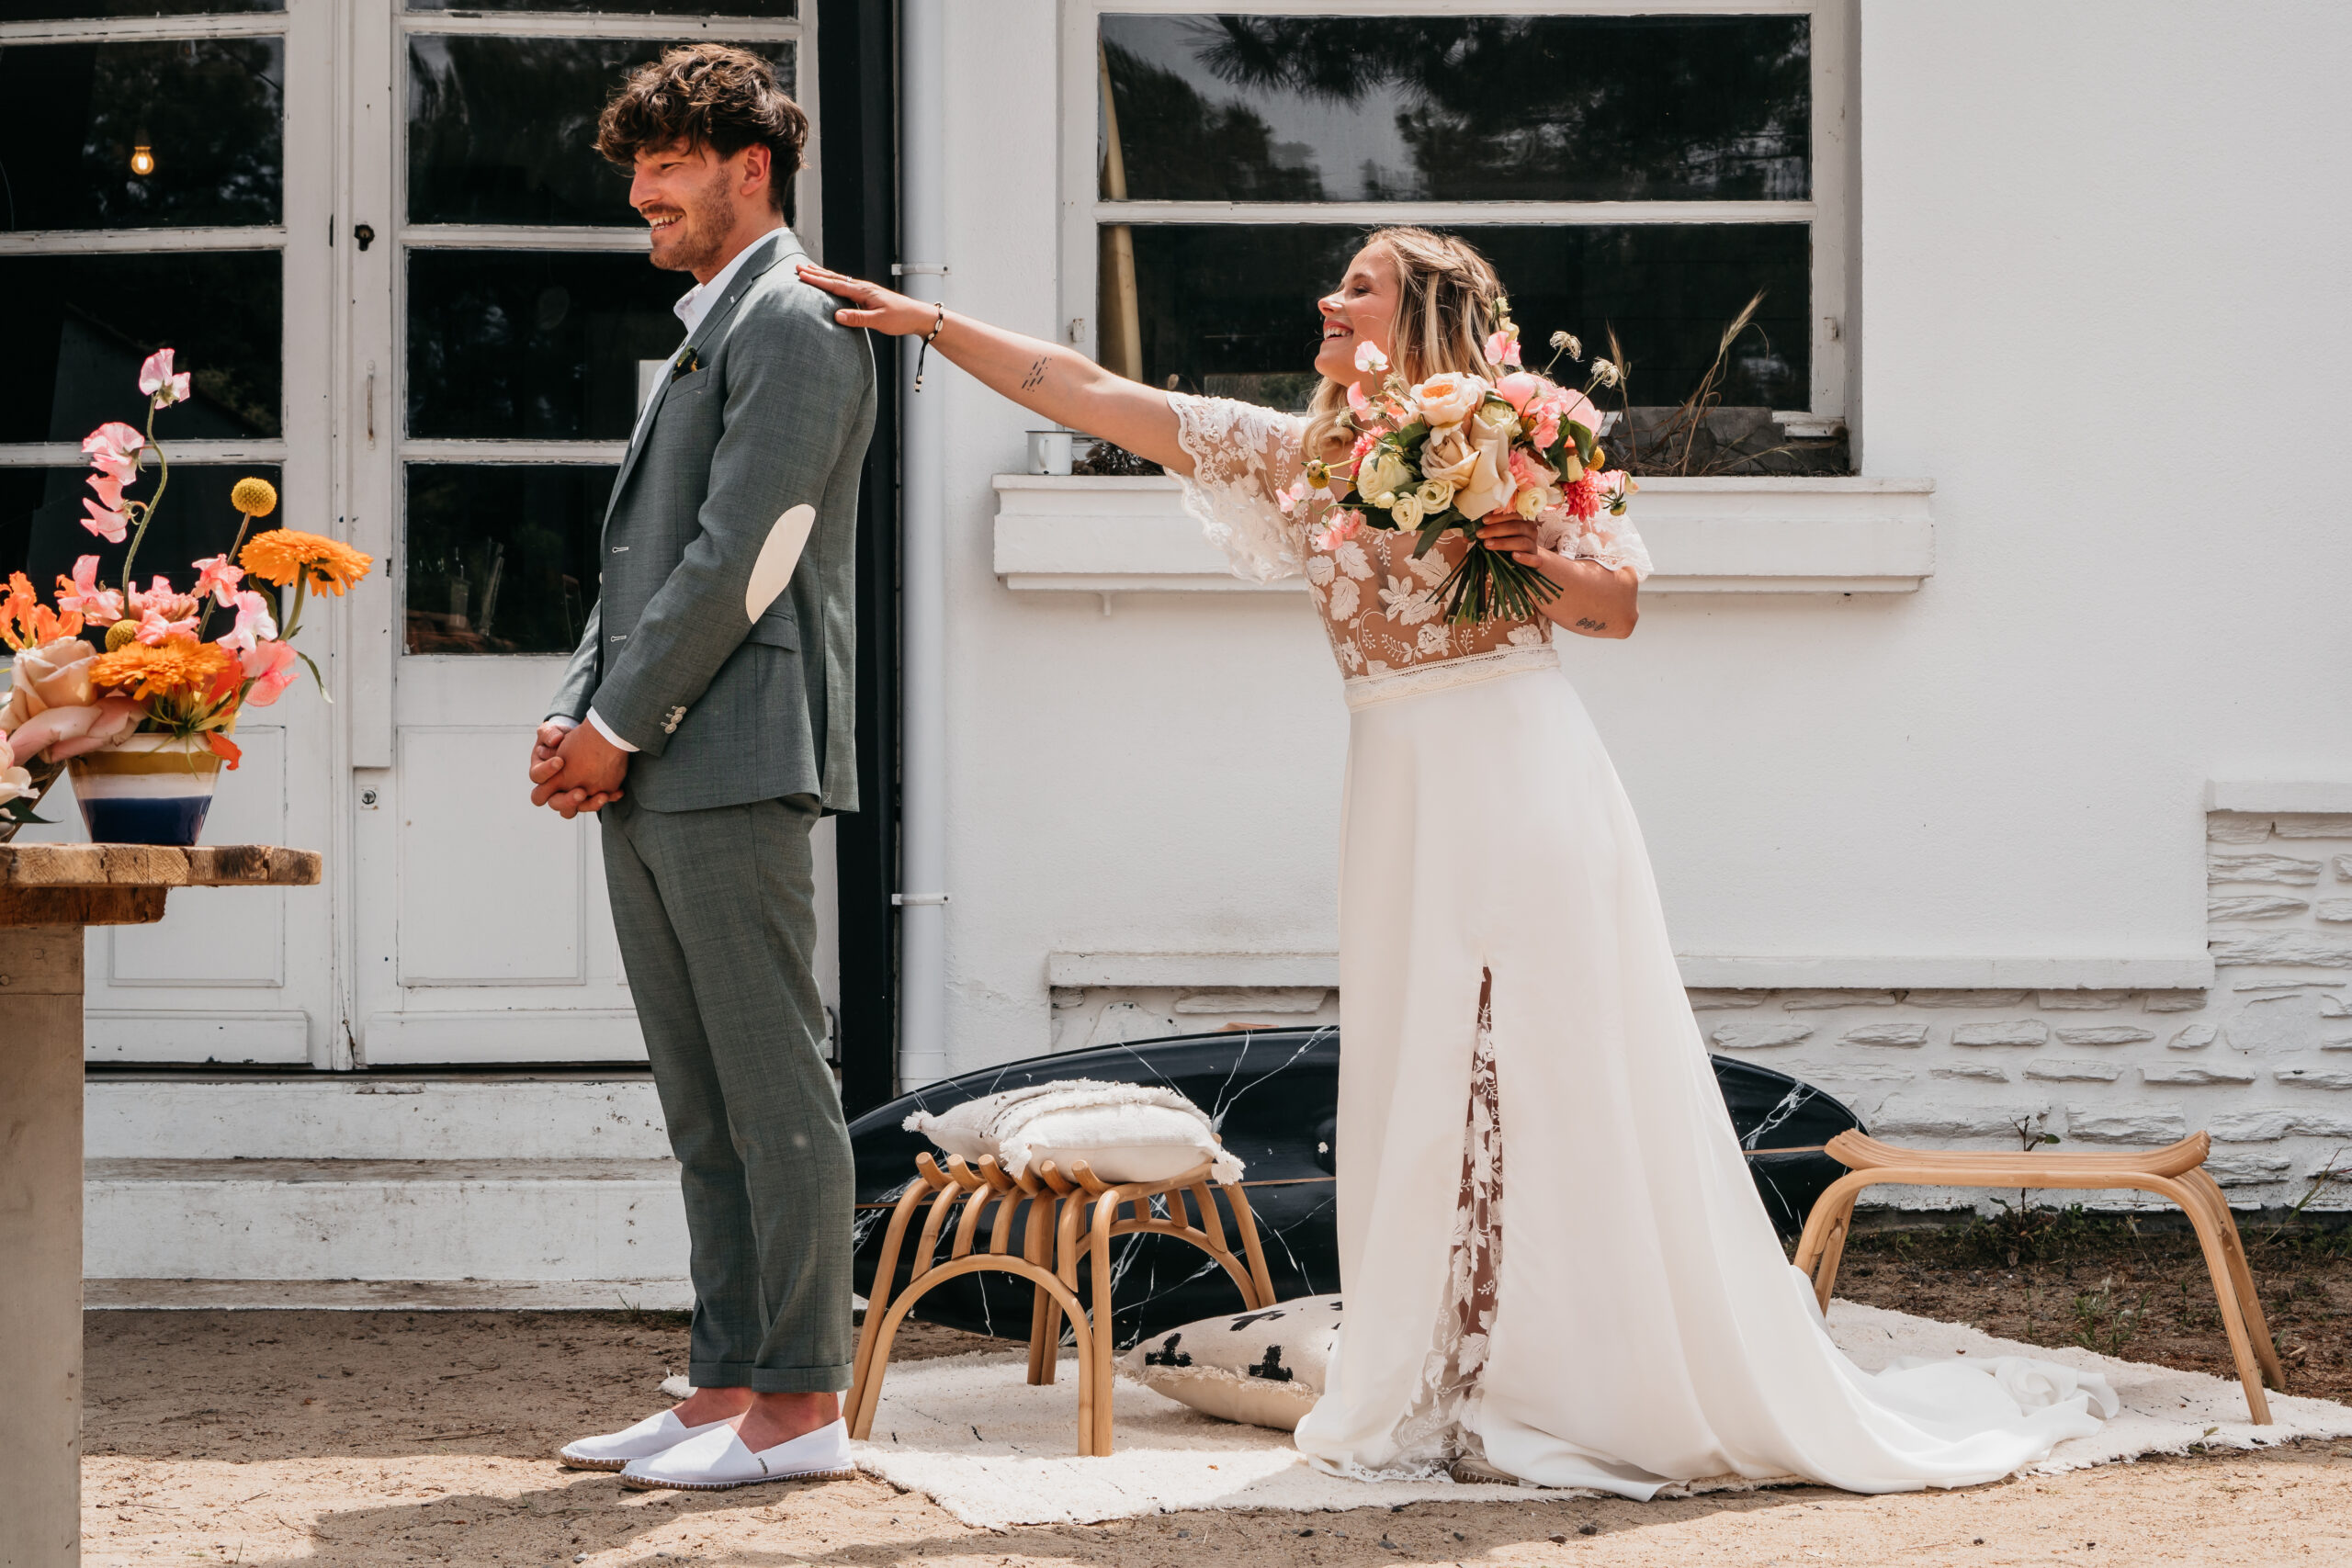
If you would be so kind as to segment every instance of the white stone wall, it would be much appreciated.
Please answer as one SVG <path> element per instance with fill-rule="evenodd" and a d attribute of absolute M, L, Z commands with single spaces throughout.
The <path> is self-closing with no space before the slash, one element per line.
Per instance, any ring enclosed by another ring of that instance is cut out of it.
<path fill-rule="evenodd" d="M 2352 815 L 2266 815 L 2209 814 L 2210 942 L 2218 968 L 2210 990 L 1692 990 L 1691 1003 L 1713 1051 L 1754 1059 L 1821 1087 L 1854 1110 L 1873 1132 L 1897 1142 L 1982 1148 L 2018 1147 L 2027 1136 L 2055 1135 L 2061 1146 L 2147 1146 L 2207 1130 L 2214 1141 L 2210 1168 L 2239 1206 L 2352 1209 Z M 1268 1010 L 1263 994 L 1083 989 L 1053 993 L 1056 1051 L 1234 1023 L 1336 1021 L 1336 994 L 1301 1015 Z M 1929 1190 L 1884 1189 L 1876 1197 L 1893 1207 L 1941 1208 L 1989 1199 Z M 2120 1194 L 2086 1195 L 2098 1207 L 2154 1202 Z"/>

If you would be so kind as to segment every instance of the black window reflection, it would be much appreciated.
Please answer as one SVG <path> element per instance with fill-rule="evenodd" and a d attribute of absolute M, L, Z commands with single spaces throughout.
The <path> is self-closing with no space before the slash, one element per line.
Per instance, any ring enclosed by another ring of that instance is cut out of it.
<path fill-rule="evenodd" d="M 1801 199 L 1810 195 L 1810 19 L 1801 16 L 1663 17 L 1180 17 L 1104 16 L 1100 35 L 1112 89 L 1102 160 L 1119 155 L 1128 199 L 1265 200 L 1510 200 Z"/>
<path fill-rule="evenodd" d="M 569 654 L 576 648 L 598 590 L 595 554 L 605 510 L 617 468 L 606 466 L 412 464 L 407 468 L 405 646 L 412 654 Z"/>
<path fill-rule="evenodd" d="M 484 0 L 408 0 L 408 10 L 425 12 L 458 10 L 471 12 L 498 11 L 702 16 L 722 11 L 727 16 L 765 18 L 791 18 L 798 14 L 797 0 L 507 0 L 503 4 Z"/>
<path fill-rule="evenodd" d="M 408 363 L 408 434 L 420 438 L 546 439 L 627 439 L 635 421 L 639 361 L 664 359 L 675 352 L 685 333 L 672 306 L 694 284 L 690 275 L 658 270 L 641 254 L 415 251 L 409 257 Z"/>
<path fill-rule="evenodd" d="M 1674 405 L 1690 392 L 1714 356 L 1722 332 L 1759 288 L 1767 293 L 1755 324 L 1731 352 L 1723 400 L 1728 405 L 1801 409 L 1810 407 L 1809 231 L 1805 225 L 1479 226 L 1453 229 L 1490 258 L 1510 293 L 1515 318 L 1539 364 L 1552 332 L 1568 330 L 1599 353 L 1613 326 L 1634 371 L 1629 391 L 1635 405 Z M 1358 227 L 1292 225 L 1136 226 L 1133 230 L 1136 306 L 1142 331 L 1143 379 L 1150 384 L 1302 410 L 1318 382 L 1310 368 L 1319 337 L 1315 300 L 1335 285 L 1367 231 Z M 1105 289 L 1122 287 L 1116 271 L 1105 270 Z"/>
<path fill-rule="evenodd" d="M 0 22 L 221 13 L 283 12 L 286 0 L 0 0 Z"/>
<path fill-rule="evenodd" d="M 628 204 L 628 176 L 594 152 L 595 123 L 605 103 L 628 69 L 658 58 L 667 44 L 658 40 L 416 35 L 409 42 L 409 220 L 421 223 L 640 225 Z M 795 45 L 787 40 L 741 45 L 771 60 L 788 92 L 795 83 Z M 784 191 L 790 220 L 792 188 Z"/>
<path fill-rule="evenodd" d="M 110 419 L 144 426 L 147 401 L 135 386 L 139 366 L 154 349 L 172 346 L 177 368 L 191 373 L 192 400 L 157 414 L 156 434 L 163 439 L 276 437 L 281 431 L 282 263 L 278 252 L 0 256 L 0 442 L 78 442 Z"/>
<path fill-rule="evenodd" d="M 0 468 L 0 576 L 22 570 L 47 599 L 58 577 L 71 574 L 78 558 L 97 556 L 101 581 L 117 584 L 130 541 L 109 545 L 83 527 L 89 471 L 86 468 Z M 193 561 L 224 552 L 234 543 L 243 518 L 230 504 L 230 492 L 238 479 L 254 475 L 278 484 L 280 470 L 271 466 L 198 466 L 183 462 L 173 465 L 155 520 L 140 544 L 136 568 L 142 582 L 160 573 L 185 590 L 194 582 Z M 330 520 L 280 514 L 270 517 L 264 526 L 286 525 L 326 533 Z M 159 475 L 151 468 L 124 493 L 141 502 L 154 497 Z"/>
<path fill-rule="evenodd" d="M 0 105 L 6 106 L 6 136 L 0 138 L 0 217 L 6 231 L 275 224 L 280 220 L 283 169 L 284 42 L 277 38 L 0 46 Z"/>

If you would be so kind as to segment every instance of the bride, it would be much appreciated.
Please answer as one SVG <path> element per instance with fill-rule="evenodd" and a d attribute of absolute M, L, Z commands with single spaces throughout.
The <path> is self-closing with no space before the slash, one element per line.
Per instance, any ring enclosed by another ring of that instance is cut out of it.
<path fill-rule="evenodd" d="M 1342 1059 L 1335 1168 L 1344 1324 L 1324 1395 L 1295 1435 L 1307 1456 L 1342 1473 L 1494 1475 L 1644 1498 L 1679 1482 L 1794 1476 L 1869 1494 L 1989 1482 L 2096 1429 L 2117 1404 L 2098 1377 L 2022 1359 L 1861 1371 L 1833 1346 L 1753 1187 L 1680 981 L 1639 829 L 1605 750 L 1559 664 L 1555 632 L 1618 639 L 1633 632 L 1647 554 L 1622 518 L 1562 529 L 1502 513 L 1412 559 L 1413 534 L 1368 529 L 1337 540 L 1287 513 L 1280 499 L 1310 458 L 1346 459 L 1348 392 L 1368 344 L 1411 383 L 1445 371 L 1498 378 L 1483 334 L 1503 290 L 1487 260 L 1459 239 L 1401 227 L 1373 233 L 1321 309 L 1320 389 L 1306 419 L 1240 402 L 1164 392 L 1115 376 L 1077 354 L 811 265 L 800 276 L 849 301 L 842 323 L 912 335 L 1023 407 L 1158 461 L 1182 481 L 1185 503 L 1244 575 L 1304 578 L 1340 663 L 1351 720 L 1339 877 Z M 1434 591 L 1467 551 L 1483 547 L 1539 570 L 1559 589 L 1538 618 L 1449 625 Z"/>

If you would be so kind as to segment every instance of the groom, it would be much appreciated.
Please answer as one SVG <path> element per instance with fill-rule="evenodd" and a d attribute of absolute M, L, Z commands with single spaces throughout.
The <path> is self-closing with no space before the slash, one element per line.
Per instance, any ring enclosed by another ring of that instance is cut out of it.
<path fill-rule="evenodd" d="M 613 489 L 599 548 L 600 596 L 533 751 L 533 801 L 561 812 L 600 811 L 610 904 L 669 1134 L 681 1167 L 695 1296 L 687 1400 L 622 1432 L 580 1440 L 562 1450 L 567 1463 L 622 1472 L 625 1484 L 709 1489 L 850 1471 L 839 1398 L 851 1372 L 852 1158 L 838 1093 L 820 1050 L 825 1022 L 811 964 L 816 931 L 810 829 L 824 811 L 854 809 L 853 554 L 860 468 L 876 417 L 876 371 L 865 339 L 833 322 L 831 299 L 798 281 L 793 264 L 806 254 L 783 220 L 783 190 L 799 167 L 808 123 L 759 56 L 707 44 L 673 50 L 629 76 L 602 114 L 597 151 L 634 173 L 629 201 L 650 225 L 653 264 L 695 278 L 676 307 L 686 339 L 648 396 Z"/>

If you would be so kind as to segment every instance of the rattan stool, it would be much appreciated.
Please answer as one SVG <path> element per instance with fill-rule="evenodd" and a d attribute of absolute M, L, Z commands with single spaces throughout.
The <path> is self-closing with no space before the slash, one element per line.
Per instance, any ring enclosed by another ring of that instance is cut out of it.
<path fill-rule="evenodd" d="M 2273 1424 L 2263 1384 L 2284 1391 L 2283 1371 L 2261 1311 L 2234 1221 L 2220 1187 L 2202 1168 L 2211 1144 L 2204 1132 L 2156 1151 L 2100 1153 L 1980 1153 L 1899 1147 L 1849 1130 L 1829 1140 L 1825 1151 L 1849 1169 L 1817 1200 L 1804 1226 L 1794 1265 L 1812 1279 L 1818 1301 L 1826 1309 L 1860 1191 L 1875 1184 L 1978 1188 L 2139 1190 L 2168 1199 L 2186 1213 L 2199 1241 L 2237 1371 L 2255 1425 Z"/>
<path fill-rule="evenodd" d="M 1210 1255 L 1235 1282 L 1249 1311 L 1272 1304 L 1273 1295 L 1253 1213 L 1239 1184 L 1214 1182 L 1207 1162 L 1167 1181 L 1119 1183 L 1102 1182 L 1081 1160 L 1066 1175 L 1046 1160 L 1015 1179 L 989 1156 L 974 1168 L 954 1156 L 944 1168 L 927 1153 L 917 1156 L 918 1178 L 900 1194 L 886 1235 L 855 1357 L 845 1412 L 853 1438 L 869 1437 L 895 1335 L 920 1298 L 948 1280 L 986 1269 L 1026 1279 L 1034 1289 L 1027 1382 L 1041 1386 L 1056 1382 L 1062 1323 L 1069 1320 L 1079 1359 L 1079 1454 L 1109 1455 L 1113 1448 L 1110 1242 L 1138 1232 L 1174 1236 Z M 927 1206 L 907 1284 L 892 1293 L 904 1241 L 917 1210 Z M 1243 1251 L 1233 1253 L 1213 1195 L 1222 1192 Z M 987 1251 L 974 1251 L 983 1216 L 995 1210 Z M 947 1258 L 938 1259 L 938 1243 L 960 1202 Z M 1017 1213 L 1024 1207 L 1019 1257 L 1012 1251 Z M 1087 1301 L 1080 1302 L 1080 1266 L 1086 1265 Z M 1200 1213 L 1197 1224 L 1186 1211 L 1187 1193 Z"/>

